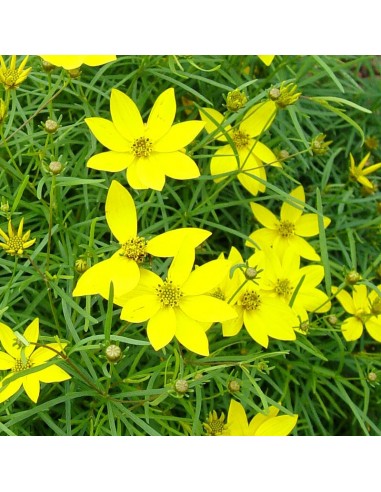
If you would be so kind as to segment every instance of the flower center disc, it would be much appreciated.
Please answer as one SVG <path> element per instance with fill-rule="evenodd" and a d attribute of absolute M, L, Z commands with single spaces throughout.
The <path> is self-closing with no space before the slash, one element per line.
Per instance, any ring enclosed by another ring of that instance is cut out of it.
<path fill-rule="evenodd" d="M 14 251 L 15 253 L 16 254 L 21 255 L 23 252 L 23 243 L 22 238 L 21 238 L 17 236 L 13 236 L 15 237 L 10 237 L 7 243 L 9 247 L 9 252 Z"/>
<path fill-rule="evenodd" d="M 156 288 L 156 292 L 163 307 L 178 307 L 181 298 L 183 294 L 178 286 L 174 285 L 171 280 L 165 280 L 164 283 Z"/>
<path fill-rule="evenodd" d="M 291 282 L 287 279 L 277 279 L 277 282 L 275 288 L 275 292 L 280 296 L 284 297 L 288 299 L 291 295 L 293 291 L 293 287 L 291 286 Z"/>
<path fill-rule="evenodd" d="M 147 242 L 144 238 L 136 237 L 128 240 L 124 243 L 120 245 L 122 250 L 120 254 L 125 257 L 132 260 L 136 261 L 138 263 L 142 263 L 146 256 L 146 252 Z"/>
<path fill-rule="evenodd" d="M 235 130 L 232 135 L 232 138 L 235 145 L 237 149 L 240 149 L 247 148 L 249 144 L 250 138 L 248 134 L 243 132 L 239 130 Z"/>
<path fill-rule="evenodd" d="M 280 222 L 278 226 L 278 231 L 280 235 L 284 238 L 288 238 L 294 235 L 295 231 L 295 226 L 292 222 L 285 220 Z"/>
<path fill-rule="evenodd" d="M 31 367 L 32 367 L 32 365 L 28 359 L 24 365 L 21 359 L 16 359 L 15 364 L 12 370 L 12 372 L 19 372 L 27 369 Z"/>
<path fill-rule="evenodd" d="M 241 302 L 242 308 L 248 311 L 256 310 L 260 307 L 261 303 L 261 299 L 260 295 L 256 292 L 252 290 L 248 291 L 246 291 L 243 295 L 241 299 Z"/>
<path fill-rule="evenodd" d="M 132 145 L 131 150 L 135 157 L 140 158 L 145 158 L 149 157 L 152 151 L 153 144 L 151 140 L 149 138 L 145 137 L 138 137 L 140 138 L 135 139 Z"/>

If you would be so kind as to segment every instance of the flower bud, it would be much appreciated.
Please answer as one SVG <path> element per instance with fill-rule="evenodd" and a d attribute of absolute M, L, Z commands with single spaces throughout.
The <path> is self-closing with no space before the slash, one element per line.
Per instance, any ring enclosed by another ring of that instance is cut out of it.
<path fill-rule="evenodd" d="M 81 76 L 81 72 L 80 68 L 74 68 L 76 69 L 68 70 L 67 71 L 71 79 L 79 78 Z"/>
<path fill-rule="evenodd" d="M 119 346 L 115 345 L 116 344 L 111 344 L 106 348 L 105 353 L 106 357 L 109 362 L 114 363 L 118 362 L 121 358 L 122 354 L 122 351 Z"/>
<path fill-rule="evenodd" d="M 328 324 L 335 325 L 338 321 L 338 320 L 337 316 L 333 315 L 329 315 L 331 316 L 328 316 L 327 321 L 330 323 Z"/>
<path fill-rule="evenodd" d="M 256 278 L 258 274 L 259 273 L 257 269 L 253 267 L 248 267 L 245 271 L 245 276 L 248 280 L 252 280 Z"/>
<path fill-rule="evenodd" d="M 334 141 L 329 141 L 325 142 L 326 135 L 321 133 L 312 139 L 311 144 L 311 149 L 314 155 L 323 155 L 327 153 L 329 149 L 328 150 L 329 145 Z"/>
<path fill-rule="evenodd" d="M 60 174 L 61 173 L 63 169 L 63 165 L 58 161 L 52 161 L 49 165 L 49 170 L 51 174 L 56 175 Z"/>
<path fill-rule="evenodd" d="M 51 64 L 51 63 L 44 60 L 42 60 L 42 67 L 44 71 L 48 73 L 55 69 L 56 67 L 55 65 Z"/>
<path fill-rule="evenodd" d="M 241 386 L 239 382 L 236 380 L 231 380 L 228 384 L 228 390 L 231 392 L 236 392 L 240 391 Z"/>
<path fill-rule="evenodd" d="M 52 134 L 56 132 L 59 126 L 57 122 L 53 120 L 49 119 L 45 122 L 44 127 L 44 129 L 47 133 Z"/>
<path fill-rule="evenodd" d="M 182 394 L 184 394 L 188 392 L 189 386 L 187 381 L 182 379 L 180 379 L 176 381 L 174 387 L 177 393 Z"/>
<path fill-rule="evenodd" d="M 371 371 L 372 372 L 369 372 L 367 377 L 370 382 L 375 382 L 378 378 L 377 374 L 375 372 Z"/>
<path fill-rule="evenodd" d="M 228 110 L 233 112 L 237 111 L 243 107 L 244 107 L 248 100 L 247 96 L 242 92 L 238 89 L 229 92 L 226 99 L 226 106 Z"/>
<path fill-rule="evenodd" d="M 269 90 L 268 95 L 270 100 L 274 101 L 276 105 L 279 109 L 283 109 L 288 106 L 294 104 L 298 100 L 301 95 L 301 92 L 296 93 L 297 89 L 297 85 L 293 83 L 290 83 L 286 85 L 283 81 L 280 88 L 273 87 Z"/>
<path fill-rule="evenodd" d="M 85 272 L 88 268 L 88 266 L 86 260 L 82 258 L 78 258 L 75 262 L 75 270 L 79 273 L 81 274 Z"/>
<path fill-rule="evenodd" d="M 346 283 L 352 285 L 354 285 L 361 280 L 361 276 L 357 271 L 351 270 L 353 271 L 348 272 L 345 278 Z"/>
<path fill-rule="evenodd" d="M 377 297 L 373 302 L 371 308 L 371 313 L 377 316 L 381 314 L 381 297 Z"/>
<path fill-rule="evenodd" d="M 281 150 L 280 150 L 277 156 L 277 159 L 280 160 L 286 160 L 290 155 L 288 151 L 284 149 L 283 149 Z"/>

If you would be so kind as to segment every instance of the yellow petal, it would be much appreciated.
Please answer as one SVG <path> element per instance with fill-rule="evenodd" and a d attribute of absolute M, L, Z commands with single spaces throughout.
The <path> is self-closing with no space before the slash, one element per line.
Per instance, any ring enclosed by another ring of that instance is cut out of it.
<path fill-rule="evenodd" d="M 62 67 L 66 70 L 73 70 L 80 67 L 83 63 L 90 66 L 98 66 L 116 60 L 116 55 L 41 55 L 42 59 L 58 67 Z"/>
<path fill-rule="evenodd" d="M 295 233 L 299 235 L 299 236 L 308 237 L 314 236 L 319 234 L 318 218 L 317 214 L 305 214 L 298 219 L 295 224 Z M 327 217 L 323 217 L 324 229 L 330 224 L 331 220 Z"/>
<path fill-rule="evenodd" d="M 155 144 L 153 148 L 154 152 L 165 152 L 165 153 L 177 151 L 188 145 L 201 131 L 204 127 L 205 123 L 201 121 L 188 121 L 173 125 L 166 134 L 161 137 Z"/>
<path fill-rule="evenodd" d="M 286 436 L 290 434 L 294 428 L 296 424 L 298 419 L 298 415 L 291 416 L 283 415 L 266 420 L 263 424 L 258 427 L 254 434 L 251 434 L 251 430 L 249 427 L 249 435 L 262 436 Z"/>
<path fill-rule="evenodd" d="M 274 229 L 268 229 L 262 228 L 264 229 L 258 229 L 249 235 L 250 240 L 245 241 L 245 246 L 248 246 L 254 248 L 258 246 L 262 247 L 262 245 L 267 246 L 272 246 L 275 240 L 278 235 L 277 231 Z"/>
<path fill-rule="evenodd" d="M 262 102 L 255 105 L 247 111 L 240 126 L 240 130 L 247 134 L 251 137 L 255 137 L 261 134 L 268 129 L 271 125 L 276 115 L 277 110 L 274 101 L 265 101 L 267 102 Z"/>
<path fill-rule="evenodd" d="M 180 310 L 176 308 L 175 312 L 176 316 L 176 333 L 175 335 L 178 341 L 185 347 L 195 353 L 204 356 L 209 356 L 209 342 L 202 325 L 187 316 Z"/>
<path fill-rule="evenodd" d="M 118 172 L 123 170 L 129 167 L 135 159 L 134 155 L 131 153 L 120 153 L 112 151 L 107 151 L 95 155 L 90 158 L 87 162 L 87 167 L 93 169 L 100 170 L 108 172 Z"/>
<path fill-rule="evenodd" d="M 240 309 L 236 306 L 234 306 L 234 308 L 237 314 L 237 318 L 222 322 L 222 332 L 224 337 L 233 336 L 237 335 L 241 329 L 243 325 L 243 316 L 242 309 Z"/>
<path fill-rule="evenodd" d="M 267 318 L 261 315 L 260 311 L 251 311 L 243 310 L 243 320 L 245 327 L 249 334 L 257 343 L 266 348 L 268 347 L 269 341 L 267 333 Z"/>
<path fill-rule="evenodd" d="M 249 430 L 248 423 L 245 411 L 242 404 L 232 399 L 229 408 L 227 421 L 229 434 L 232 436 L 247 436 Z"/>
<path fill-rule="evenodd" d="M 164 257 L 172 257 L 177 254 L 181 245 L 186 235 L 187 241 L 194 249 L 207 239 L 211 234 L 211 232 L 198 228 L 179 228 L 161 234 L 148 241 L 147 248 L 147 252 L 153 256 Z"/>
<path fill-rule="evenodd" d="M 255 196 L 260 192 L 264 192 L 266 188 L 265 185 L 260 182 L 257 177 L 261 178 L 262 180 L 266 180 L 266 176 L 265 172 L 264 167 L 260 166 L 257 170 L 249 172 L 242 172 L 237 175 L 237 177 L 242 186 L 254 196 Z"/>
<path fill-rule="evenodd" d="M 139 323 L 147 320 L 154 316 L 162 307 L 156 294 L 147 294 L 136 297 L 131 298 L 124 303 L 122 311 L 120 315 L 121 319 L 129 321 L 135 323 Z"/>
<path fill-rule="evenodd" d="M 305 198 L 304 190 L 303 186 L 299 186 L 292 190 L 290 194 L 291 199 L 289 202 L 285 201 L 282 205 L 280 215 L 281 220 L 286 220 L 291 222 L 296 223 L 301 216 L 304 208 Z M 295 198 L 301 202 L 303 202 L 303 204 L 298 203 L 293 201 L 292 198 Z"/>
<path fill-rule="evenodd" d="M 11 356 L 16 359 L 20 358 L 20 349 L 17 344 L 17 338 L 13 331 L 6 325 L 0 322 L 0 341 L 3 347 L 7 353 Z"/>
<path fill-rule="evenodd" d="M 135 238 L 137 234 L 137 219 L 136 210 L 133 198 L 128 191 L 117 181 L 113 180 L 107 194 L 105 209 L 106 219 L 112 233 L 121 244 L 125 243 L 128 239 Z"/>
<path fill-rule="evenodd" d="M 302 257 L 312 261 L 320 261 L 320 257 L 315 250 L 306 240 L 299 236 L 294 235 L 288 243 L 288 246 L 293 248 L 295 252 L 299 254 Z M 278 243 L 274 243 L 274 247 L 279 254 L 280 251 L 284 252 L 285 246 L 283 241 L 278 241 Z"/>
<path fill-rule="evenodd" d="M 277 218 L 270 210 L 263 206 L 256 203 L 250 203 L 250 206 L 256 220 L 266 228 L 275 230 L 279 224 L 279 220 Z"/>
<path fill-rule="evenodd" d="M 12 396 L 18 391 L 22 384 L 24 378 L 22 377 L 21 377 L 7 384 L 6 379 L 8 378 L 4 378 L 0 383 L 0 403 L 4 402 L 6 400 Z"/>
<path fill-rule="evenodd" d="M 135 159 L 129 167 L 128 167 L 126 175 L 127 180 L 129 184 L 133 189 L 137 189 L 139 190 L 144 189 L 148 189 L 148 185 L 147 187 L 141 180 L 138 173 L 140 164 L 139 159 Z"/>
<path fill-rule="evenodd" d="M 267 414 L 261 413 L 257 413 L 252 419 L 249 425 L 249 434 L 252 436 L 256 435 L 256 433 L 259 427 L 265 422 L 276 417 L 278 415 L 279 411 L 280 410 L 273 406 L 268 407 L 268 412 Z"/>
<path fill-rule="evenodd" d="M 158 310 L 155 315 L 150 318 L 147 325 L 147 335 L 150 342 L 154 349 L 158 350 L 169 344 L 175 335 L 176 329 L 176 318 L 175 313 L 173 308 L 167 307 L 169 308 L 163 308 Z"/>
<path fill-rule="evenodd" d="M 255 156 L 261 161 L 269 165 L 276 167 L 282 167 L 280 163 L 277 159 L 274 153 L 265 145 L 257 140 L 252 148 L 252 151 Z"/>
<path fill-rule="evenodd" d="M 257 55 L 260 59 L 266 66 L 270 66 L 275 56 L 276 55 Z"/>
<path fill-rule="evenodd" d="M 140 181 L 144 185 L 148 188 L 160 191 L 163 189 L 165 182 L 165 176 L 164 172 L 156 158 L 157 154 L 153 154 L 147 158 L 142 158 L 138 160 L 137 165 L 137 174 Z"/>
<path fill-rule="evenodd" d="M 34 373 L 32 374 L 24 377 L 23 380 L 23 386 L 29 398 L 35 403 L 37 403 L 39 397 L 40 391 L 40 383 L 38 377 L 38 373 Z"/>
<path fill-rule="evenodd" d="M 347 291 L 343 290 L 336 294 L 338 288 L 334 286 L 332 288 L 332 292 L 336 297 L 347 313 L 351 314 L 355 314 L 356 309 L 354 305 L 353 300 L 349 293 Z"/>
<path fill-rule="evenodd" d="M 44 383 L 50 383 L 66 381 L 72 377 L 69 374 L 58 366 L 54 364 L 42 370 L 37 373 L 39 380 Z"/>
<path fill-rule="evenodd" d="M 292 341 L 296 339 L 294 327 L 299 325 L 298 319 L 291 309 L 282 299 L 263 296 L 260 316 L 267 320 L 267 327 L 266 331 L 268 336 L 280 340 Z"/>
<path fill-rule="evenodd" d="M 114 124 L 110 121 L 106 119 L 98 117 L 92 117 L 88 118 L 84 118 L 86 123 L 97 140 L 103 145 L 109 149 L 116 152 L 131 152 L 131 142 L 126 140 L 117 130 Z"/>
<path fill-rule="evenodd" d="M 365 322 L 365 326 L 370 336 L 375 340 L 379 342 L 381 342 L 381 321 L 380 316 L 376 316 L 378 317 L 372 317 L 366 321 Z"/>
<path fill-rule="evenodd" d="M 190 274 L 188 279 L 182 286 L 182 290 L 185 295 L 196 295 L 208 293 L 214 289 L 217 285 L 221 283 L 229 272 L 231 264 L 228 260 L 221 259 L 217 259 L 208 262 L 205 264 L 197 268 Z"/>
<path fill-rule="evenodd" d="M 165 135 L 170 129 L 175 117 L 176 111 L 176 103 L 174 89 L 170 88 L 160 94 L 156 100 L 151 110 L 147 123 L 146 136 L 155 142 Z"/>
<path fill-rule="evenodd" d="M 185 236 L 181 246 L 173 260 L 171 265 L 168 271 L 168 277 L 174 284 L 178 286 L 182 286 L 186 282 L 189 277 L 193 267 L 195 259 L 195 250 L 187 241 L 187 236 Z"/>
<path fill-rule="evenodd" d="M 35 349 L 35 345 L 33 344 L 37 343 L 39 334 L 39 319 L 37 318 L 31 322 L 25 330 L 24 335 L 25 339 L 29 341 L 32 344 L 28 346 L 25 349 L 24 353 L 26 358 L 30 358 L 29 357 Z"/>
<path fill-rule="evenodd" d="M 354 306 L 356 310 L 362 310 L 366 312 L 369 312 L 369 308 L 368 293 L 367 288 L 365 285 L 361 284 L 359 285 L 355 285 L 353 288 L 353 300 Z"/>
<path fill-rule="evenodd" d="M 86 55 L 85 54 L 83 63 L 89 66 L 97 66 L 105 64 L 116 60 L 117 59 L 116 55 Z"/>
<path fill-rule="evenodd" d="M 117 130 L 126 140 L 131 141 L 143 136 L 145 132 L 144 125 L 139 110 L 134 102 L 131 98 L 117 89 L 113 88 L 111 91 L 110 106 L 111 116 Z"/>
<path fill-rule="evenodd" d="M 379 163 L 366 167 L 363 171 L 363 175 L 368 175 L 372 173 L 381 168 L 381 163 Z"/>
<path fill-rule="evenodd" d="M 66 347 L 67 343 L 50 343 L 43 347 L 38 347 L 33 353 L 30 358 L 31 363 L 35 366 L 41 365 L 50 360 L 58 355 L 56 351 L 60 352 Z"/>
<path fill-rule="evenodd" d="M 344 337 L 346 341 L 352 341 L 356 340 L 361 337 L 363 330 L 363 325 L 361 321 L 357 318 L 353 317 L 350 317 L 345 320 L 341 326 L 341 329 Z"/>
<path fill-rule="evenodd" d="M 225 117 L 221 113 L 216 110 L 209 108 L 200 108 L 200 114 L 201 118 L 205 124 L 205 129 L 208 133 L 212 133 L 219 129 L 223 128 L 223 132 L 216 133 L 213 137 L 214 139 L 225 142 L 227 139 L 225 135 L 231 129 L 230 125 L 223 126 L 223 121 L 224 123 Z"/>
<path fill-rule="evenodd" d="M 8 354 L 0 351 L 0 370 L 6 370 L 11 369 L 14 367 L 15 363 L 15 359 Z"/>
<path fill-rule="evenodd" d="M 198 295 L 196 296 L 184 296 L 180 302 L 179 308 L 190 318 L 200 322 L 211 322 L 224 321 L 236 318 L 237 314 L 235 310 L 224 301 L 209 295 Z"/>
<path fill-rule="evenodd" d="M 182 180 L 198 178 L 200 175 L 199 169 L 196 163 L 188 156 L 182 152 L 178 151 L 177 152 L 163 153 L 155 153 L 154 155 L 155 163 L 165 175 L 172 178 Z"/>
<path fill-rule="evenodd" d="M 236 158 L 230 146 L 226 145 L 216 151 L 210 162 L 210 172 L 212 176 L 219 176 L 215 180 L 215 183 L 227 178 L 229 174 L 236 174 L 238 170 L 238 163 Z M 218 175 L 226 175 L 224 176 L 220 176 Z"/>

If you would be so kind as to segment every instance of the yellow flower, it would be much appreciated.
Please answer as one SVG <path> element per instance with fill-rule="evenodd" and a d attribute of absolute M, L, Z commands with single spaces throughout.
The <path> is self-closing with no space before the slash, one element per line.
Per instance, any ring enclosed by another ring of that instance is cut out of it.
<path fill-rule="evenodd" d="M 13 227 L 9 219 L 8 226 L 8 235 L 0 228 L 0 237 L 6 242 L 2 243 L 0 241 L 0 247 L 4 249 L 9 255 L 14 256 L 21 256 L 24 252 L 24 250 L 28 248 L 34 244 L 37 238 L 29 239 L 30 235 L 30 230 L 23 234 L 23 229 L 24 219 L 22 218 L 19 225 L 17 233 Z"/>
<path fill-rule="evenodd" d="M 270 66 L 275 56 L 276 55 L 257 55 L 258 57 L 266 66 Z"/>
<path fill-rule="evenodd" d="M 159 350 L 171 342 L 174 337 L 189 350 L 204 356 L 209 355 L 209 346 L 204 323 L 209 323 L 228 320 L 236 316 L 234 309 L 225 302 L 207 294 L 226 276 L 230 263 L 222 259 L 213 260 L 199 267 L 192 271 L 195 258 L 195 250 L 189 244 L 186 237 L 169 269 L 167 278 L 163 280 L 153 272 L 146 270 L 141 271 L 140 281 L 136 289 L 126 296 L 121 315 L 121 319 L 136 323 L 147 321 L 147 334 L 150 342 L 155 350 Z"/>
<path fill-rule="evenodd" d="M 292 249 L 287 249 L 281 259 L 272 248 L 264 248 L 263 252 L 265 257 L 264 270 L 265 274 L 261 287 L 268 295 L 282 299 L 288 306 L 293 296 L 297 287 L 297 293 L 293 301 L 292 309 L 299 318 L 301 322 L 308 321 L 308 312 L 314 311 L 319 313 L 326 312 L 331 308 L 331 303 L 327 295 L 316 287 L 320 284 L 324 276 L 324 268 L 320 265 L 311 265 L 300 268 L 300 256 Z"/>
<path fill-rule="evenodd" d="M 291 341 L 296 339 L 294 328 L 299 324 L 297 317 L 290 307 L 281 298 L 273 296 L 261 288 L 266 274 L 264 269 L 265 261 L 265 256 L 262 251 L 258 251 L 247 260 L 248 267 L 243 272 L 239 268 L 235 268 L 232 278 L 229 277 L 225 292 L 229 297 L 234 288 L 234 294 L 228 298 L 229 304 L 232 305 L 238 317 L 228 320 L 222 322 L 223 336 L 236 336 L 244 325 L 251 337 L 259 344 L 267 348 L 269 343 L 269 337 L 280 340 Z M 243 264 L 243 260 L 238 250 L 232 247 L 229 258 L 230 267 Z"/>
<path fill-rule="evenodd" d="M 120 243 L 119 248 L 111 258 L 101 261 L 85 271 L 79 279 L 72 296 L 99 294 L 108 300 L 109 295 L 110 283 L 113 282 L 114 292 L 114 300 L 115 304 L 121 304 L 120 298 L 135 288 L 139 281 L 142 269 L 140 266 L 148 254 L 155 256 L 166 257 L 175 256 L 185 236 L 194 249 L 212 234 L 202 229 L 194 228 L 181 228 L 166 232 L 147 241 L 145 238 L 137 235 L 137 216 L 134 202 L 129 192 L 118 182 L 113 180 L 107 194 L 106 203 L 106 219 L 112 233 Z"/>
<path fill-rule="evenodd" d="M 364 326 L 371 337 L 376 341 L 381 342 L 381 297 L 378 296 L 377 292 L 373 290 L 368 294 L 367 288 L 364 284 L 353 285 L 353 291 L 352 296 L 345 290 L 338 291 L 338 287 L 332 287 L 332 291 L 336 296 L 339 301 L 346 312 L 352 315 L 342 323 L 341 328 L 345 340 L 352 341 L 359 339 L 362 335 Z M 381 290 L 381 284 L 377 287 Z"/>
<path fill-rule="evenodd" d="M 224 422 L 225 418 L 225 414 L 222 412 L 219 418 L 217 413 L 214 409 L 213 411 L 209 413 L 207 421 L 202 424 L 205 430 L 207 436 L 216 436 L 227 435 L 228 426 Z"/>
<path fill-rule="evenodd" d="M 273 87 L 269 90 L 269 94 L 270 102 L 272 102 L 275 112 L 277 108 L 282 109 L 288 106 L 294 104 L 298 100 L 302 93 L 300 92 L 296 93 L 297 85 L 293 83 L 286 84 L 285 82 L 282 82 L 279 88 Z"/>
<path fill-rule="evenodd" d="M 286 436 L 290 434 L 296 425 L 298 418 L 298 414 L 278 416 L 279 409 L 271 405 L 268 410 L 268 415 L 259 413 L 253 417 L 249 424 L 243 405 L 235 400 L 231 400 L 229 408 L 227 423 L 227 429 L 224 433 L 224 435 L 236 436 Z"/>
<path fill-rule="evenodd" d="M 224 125 L 224 116 L 216 110 L 204 107 L 200 111 L 201 117 L 206 124 L 205 128 L 208 133 L 214 133 L 219 130 L 214 137 L 217 141 L 228 142 L 217 150 L 211 160 L 210 167 L 213 176 L 229 173 L 235 173 L 241 184 L 254 196 L 261 192 L 265 191 L 265 185 L 256 178 L 266 181 L 266 173 L 264 164 L 281 167 L 274 154 L 268 147 L 255 138 L 269 128 L 276 114 L 271 101 L 255 105 L 246 112 L 238 128 L 233 128 L 229 125 Z M 215 178 L 215 182 L 219 182 L 228 177 L 224 176 Z"/>
<path fill-rule="evenodd" d="M 43 60 L 55 66 L 63 68 L 67 70 L 73 70 L 79 68 L 83 64 L 90 66 L 97 66 L 105 64 L 116 60 L 116 55 L 40 55 Z"/>
<path fill-rule="evenodd" d="M 372 173 L 381 168 L 381 162 L 370 166 L 365 167 L 368 160 L 370 156 L 370 151 L 361 161 L 357 167 L 352 154 L 350 152 L 350 168 L 349 170 L 350 174 L 350 178 L 356 181 L 367 188 L 373 189 L 374 185 L 366 176 Z"/>
<path fill-rule="evenodd" d="M 110 105 L 112 121 L 100 117 L 86 118 L 85 121 L 94 135 L 100 143 L 110 150 L 91 157 L 87 164 L 90 168 L 112 172 L 116 172 L 127 169 L 127 181 L 133 189 L 153 189 L 161 191 L 165 183 L 165 176 L 181 180 L 196 178 L 201 175 L 196 164 L 183 150 L 198 134 L 205 125 L 200 121 L 189 121 L 173 125 L 176 112 L 176 103 L 174 89 L 170 88 L 159 95 L 150 113 L 147 123 L 143 123 L 140 113 L 136 105 L 127 95 L 116 89 L 112 89 Z"/>
<path fill-rule="evenodd" d="M 51 343 L 36 349 L 36 345 L 39 334 L 39 321 L 37 317 L 25 330 L 23 337 L 28 344 L 24 344 L 7 325 L 0 323 L 0 340 L 5 352 L 0 351 L 0 370 L 11 370 L 11 374 L 4 377 L 0 382 L 0 403 L 5 401 L 17 392 L 22 385 L 28 396 L 35 404 L 38 400 L 40 391 L 40 382 L 47 383 L 59 382 L 67 380 L 71 378 L 69 374 L 55 364 L 36 370 L 30 372 L 26 371 L 41 366 L 54 357 L 65 348 L 66 344 L 56 343 Z M 14 377 L 22 371 L 18 378 Z"/>
<path fill-rule="evenodd" d="M 312 246 L 303 238 L 318 235 L 319 231 L 318 220 L 318 214 L 303 214 L 304 205 L 294 205 L 285 201 L 281 207 L 280 220 L 269 210 L 265 207 L 256 203 L 251 203 L 250 206 L 255 217 L 264 227 L 253 232 L 249 237 L 260 246 L 261 244 L 272 246 L 281 259 L 287 248 L 291 248 L 302 257 L 314 261 L 318 261 L 321 259 Z M 290 193 L 290 197 L 298 199 L 301 202 L 305 203 L 305 196 L 303 186 L 299 186 Z M 323 217 L 324 229 L 330 224 L 331 220 L 327 217 Z M 254 247 L 253 243 L 249 240 L 245 242 L 245 246 Z"/>
<path fill-rule="evenodd" d="M 0 54 L 0 81 L 4 86 L 5 90 L 14 89 L 20 86 L 22 82 L 24 82 L 32 69 L 31 67 L 24 69 L 28 59 L 28 56 L 24 57 L 19 67 L 16 69 L 16 56 L 12 54 L 9 69 L 6 65 L 2 56 Z"/>

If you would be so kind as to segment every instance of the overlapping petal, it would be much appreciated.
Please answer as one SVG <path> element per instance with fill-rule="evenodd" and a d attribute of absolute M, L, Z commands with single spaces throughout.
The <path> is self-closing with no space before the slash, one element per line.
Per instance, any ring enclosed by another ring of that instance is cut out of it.
<path fill-rule="evenodd" d="M 197 268 L 190 274 L 188 280 L 181 286 L 185 295 L 198 295 L 207 293 L 211 291 L 225 278 L 229 271 L 230 267 L 230 263 L 228 260 L 220 259 L 209 261 L 209 262 Z"/>
<path fill-rule="evenodd" d="M 285 436 L 289 435 L 294 428 L 296 424 L 298 419 L 298 415 L 291 416 L 287 415 L 283 415 L 272 418 L 270 418 L 261 424 L 256 430 L 254 436 Z M 253 435 L 252 430 L 249 425 L 249 435 Z"/>
<path fill-rule="evenodd" d="M 165 182 L 165 175 L 163 170 L 161 167 L 157 158 L 158 154 L 152 154 L 150 158 L 144 159 L 139 159 L 139 164 L 137 168 L 137 175 L 139 180 L 145 187 L 159 191 L 163 189 Z"/>
<path fill-rule="evenodd" d="M 195 248 L 207 239 L 212 233 L 208 231 L 198 228 L 180 228 L 165 232 L 149 240 L 147 246 L 147 252 L 154 256 L 165 257 L 174 257 L 178 252 L 181 245 L 186 237 L 186 241 L 191 247 Z"/>
<path fill-rule="evenodd" d="M 188 316 L 180 310 L 176 308 L 176 338 L 182 345 L 193 352 L 203 356 L 209 356 L 209 344 L 208 339 L 202 326 L 192 318 Z"/>
<path fill-rule="evenodd" d="M 224 301 L 209 295 L 203 295 L 189 296 L 189 295 L 180 301 L 180 308 L 185 314 L 191 318 L 201 322 L 209 322 L 224 321 L 238 317 L 237 316 L 236 311 Z"/>

